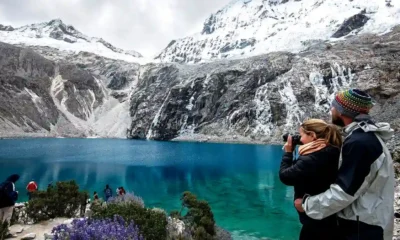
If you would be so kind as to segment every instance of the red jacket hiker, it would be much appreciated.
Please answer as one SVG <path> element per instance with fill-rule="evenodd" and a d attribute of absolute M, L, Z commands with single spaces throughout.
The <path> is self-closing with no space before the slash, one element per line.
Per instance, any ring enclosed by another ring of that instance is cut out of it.
<path fill-rule="evenodd" d="M 38 190 L 38 188 L 37 184 L 33 181 L 32 181 L 30 182 L 29 182 L 26 188 L 28 191 L 29 192 L 33 192 L 37 190 Z"/>

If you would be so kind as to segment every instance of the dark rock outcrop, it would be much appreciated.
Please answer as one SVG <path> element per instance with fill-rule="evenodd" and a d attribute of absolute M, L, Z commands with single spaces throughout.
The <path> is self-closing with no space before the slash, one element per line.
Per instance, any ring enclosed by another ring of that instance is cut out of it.
<path fill-rule="evenodd" d="M 366 13 L 364 9 L 363 11 L 358 14 L 355 15 L 344 21 L 342 25 L 339 28 L 332 36 L 332 38 L 339 38 L 347 35 L 354 30 L 362 27 L 368 22 L 369 18 L 364 14 Z"/>
<path fill-rule="evenodd" d="M 204 24 L 202 32 L 202 34 L 209 34 L 213 33 L 215 29 L 214 30 L 214 25 L 216 22 L 216 18 L 214 14 L 212 14 L 206 21 Z"/>
<path fill-rule="evenodd" d="M 7 26 L 0 24 L 0 31 L 12 31 L 15 29 L 11 26 Z"/>

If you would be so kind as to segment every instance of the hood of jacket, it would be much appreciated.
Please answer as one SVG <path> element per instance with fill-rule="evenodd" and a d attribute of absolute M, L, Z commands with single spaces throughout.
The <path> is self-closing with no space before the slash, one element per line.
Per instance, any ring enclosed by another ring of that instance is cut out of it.
<path fill-rule="evenodd" d="M 347 136 L 349 134 L 356 129 L 361 128 L 366 132 L 373 132 L 381 138 L 385 142 L 389 140 L 393 137 L 394 133 L 394 131 L 391 127 L 389 123 L 383 122 L 374 122 L 370 116 L 365 114 L 362 114 L 353 119 L 356 120 L 349 125 L 345 127 L 344 132 Z"/>
<path fill-rule="evenodd" d="M 14 175 L 10 175 L 6 180 L 7 181 L 13 182 L 14 183 L 19 180 L 20 176 L 17 174 L 12 174 Z"/>

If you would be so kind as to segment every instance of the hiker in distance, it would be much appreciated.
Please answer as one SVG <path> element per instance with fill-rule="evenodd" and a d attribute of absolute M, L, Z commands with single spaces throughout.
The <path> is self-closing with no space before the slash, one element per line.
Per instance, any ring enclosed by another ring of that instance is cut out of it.
<path fill-rule="evenodd" d="M 107 184 L 104 190 L 104 195 L 106 203 L 109 199 L 110 198 L 111 198 L 113 194 L 112 195 L 112 191 L 108 184 Z"/>
<path fill-rule="evenodd" d="M 322 120 L 318 119 L 311 119 L 302 123 L 299 129 L 300 135 L 296 137 L 288 136 L 287 142 L 284 147 L 285 152 L 282 158 L 279 174 L 281 182 L 289 186 L 294 186 L 294 199 L 303 197 L 306 193 L 315 195 L 326 191 L 335 180 L 337 176 L 340 152 L 342 144 L 342 137 L 340 132 L 337 127 Z M 299 217 L 302 227 L 299 238 L 301 240 L 339 240 L 336 215 L 335 214 L 320 220 L 316 220 L 309 217 L 303 212 L 299 212 Z M 293 152 L 294 148 L 297 144 L 301 144 L 299 147 L 299 156 L 296 161 L 293 161 Z"/>
<path fill-rule="evenodd" d="M 26 189 L 28 192 L 28 200 L 31 200 L 32 198 L 32 193 L 37 191 L 38 190 L 38 186 L 36 182 L 35 182 L 33 178 L 28 184 L 26 187 Z"/>
<path fill-rule="evenodd" d="M 20 176 L 18 174 L 14 174 L 10 176 L 4 181 L 4 182 L 0 184 L 0 223 L 7 221 L 9 227 L 12 216 L 15 204 L 18 199 L 18 191 L 16 191 L 15 187 L 15 183 L 19 180 Z M 9 232 L 7 236 L 12 236 Z"/>
<path fill-rule="evenodd" d="M 363 91 L 355 89 L 338 92 L 332 104 L 331 112 L 332 122 L 339 126 L 344 127 L 343 131 L 345 135 L 341 153 L 341 159 L 336 181 L 325 192 L 318 194 L 306 194 L 301 198 L 295 200 L 295 206 L 299 212 L 304 212 L 309 217 L 315 219 L 324 219 L 337 213 L 338 219 L 338 225 L 343 239 L 350 240 L 392 240 L 394 221 L 394 200 L 395 180 L 392 159 L 385 142 L 391 138 L 394 132 L 388 123 L 376 123 L 369 117 L 369 112 L 373 105 L 371 97 Z"/>

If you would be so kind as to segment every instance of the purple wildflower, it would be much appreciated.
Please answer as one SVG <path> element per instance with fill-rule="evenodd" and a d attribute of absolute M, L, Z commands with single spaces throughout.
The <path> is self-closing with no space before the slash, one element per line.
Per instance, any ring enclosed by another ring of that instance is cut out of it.
<path fill-rule="evenodd" d="M 99 220 L 87 219 L 74 219 L 71 227 L 66 226 L 68 225 L 62 224 L 53 228 L 52 233 L 54 236 L 54 240 L 95 240 L 99 239 L 106 240 L 145 240 L 140 233 L 138 228 L 133 221 L 128 223 L 121 216 L 115 215 L 113 219 L 103 219 Z"/>

